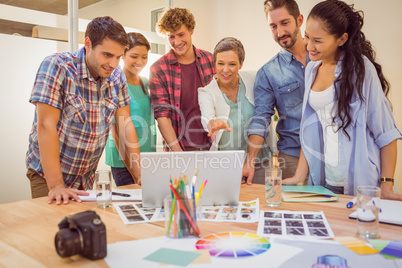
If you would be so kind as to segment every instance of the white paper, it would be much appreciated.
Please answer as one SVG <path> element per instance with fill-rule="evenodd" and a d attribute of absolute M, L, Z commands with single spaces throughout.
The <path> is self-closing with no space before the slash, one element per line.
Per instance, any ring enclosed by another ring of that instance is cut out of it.
<path fill-rule="evenodd" d="M 294 211 L 277 210 L 273 211 L 261 211 L 257 232 L 258 235 L 267 237 L 268 236 L 290 236 L 296 238 L 304 238 L 302 239 L 310 238 L 321 239 L 334 238 L 334 234 L 323 212 Z"/>
<path fill-rule="evenodd" d="M 142 199 L 142 190 L 140 189 L 117 189 L 119 190 L 114 190 L 111 192 L 121 193 L 130 195 L 130 197 L 126 197 L 118 195 L 112 195 L 112 201 L 141 201 Z M 96 201 L 96 191 L 94 190 L 87 190 L 86 193 L 87 191 L 90 195 L 89 196 L 79 195 L 79 198 L 83 201 Z"/>
<path fill-rule="evenodd" d="M 236 206 L 202 206 L 201 219 L 202 221 L 225 222 L 243 222 L 245 223 L 258 222 L 259 216 L 259 199 L 246 202 L 241 202 Z"/>
<path fill-rule="evenodd" d="M 163 236 L 148 239 L 120 242 L 112 244 L 108 244 L 107 250 L 108 250 L 105 260 L 110 267 L 139 267 L 143 268 L 154 267 L 178 267 L 171 265 L 162 265 L 159 263 L 142 259 L 161 248 L 167 248 L 179 250 L 191 251 L 196 250 L 195 244 L 198 240 L 195 238 L 184 238 L 176 239 Z M 215 257 L 211 256 L 211 263 L 203 264 L 191 264 L 185 267 L 210 267 L 214 268 L 231 267 L 237 267 L 241 268 L 248 267 L 278 267 L 287 261 L 303 251 L 303 249 L 273 242 L 267 251 L 258 255 L 250 257 L 236 258 Z"/>

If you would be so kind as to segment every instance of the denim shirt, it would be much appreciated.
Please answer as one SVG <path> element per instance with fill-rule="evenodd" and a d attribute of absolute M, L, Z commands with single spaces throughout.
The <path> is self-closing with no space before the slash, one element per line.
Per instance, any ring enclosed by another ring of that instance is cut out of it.
<path fill-rule="evenodd" d="M 277 145 L 279 151 L 283 153 L 298 157 L 300 153 L 300 142 L 299 137 L 300 123 L 302 115 L 302 109 L 303 97 L 305 89 L 304 77 L 305 73 L 305 66 L 300 62 L 289 52 L 281 48 L 280 52 L 275 56 L 258 71 L 254 87 L 255 107 L 253 119 L 248 130 L 248 135 L 256 134 L 265 138 L 269 133 L 268 127 L 271 122 L 271 116 L 275 114 L 275 107 L 278 111 L 279 119 L 276 129 L 279 139 Z M 307 63 L 310 61 L 307 54 Z"/>
<path fill-rule="evenodd" d="M 346 129 L 351 138 L 349 139 L 342 129 L 338 131 L 339 143 L 338 147 L 343 176 L 345 194 L 356 195 L 356 187 L 360 185 L 369 185 L 378 186 L 381 173 L 381 166 L 380 149 L 396 139 L 402 139 L 401 131 L 397 127 L 388 101 L 384 94 L 374 65 L 364 56 L 365 66 L 365 76 L 362 90 L 364 101 L 360 100 L 356 93 L 349 104 L 352 123 Z M 308 101 L 310 93 L 311 86 L 314 81 L 321 61 L 309 63 L 306 69 L 306 90 L 303 103 L 303 114 L 300 135 L 301 145 L 309 167 L 309 174 L 308 185 L 325 185 L 325 161 L 323 147 L 323 141 L 322 128 L 318 117 L 314 109 L 310 106 Z M 338 62 L 335 72 L 335 77 L 340 76 L 343 55 Z M 336 122 L 339 126 L 340 122 L 337 117 Z"/>

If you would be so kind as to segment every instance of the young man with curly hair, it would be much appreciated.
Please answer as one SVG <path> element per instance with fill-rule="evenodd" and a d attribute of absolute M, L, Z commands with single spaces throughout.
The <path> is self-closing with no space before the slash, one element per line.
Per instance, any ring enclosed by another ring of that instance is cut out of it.
<path fill-rule="evenodd" d="M 215 72 L 212 53 L 196 48 L 192 43 L 192 35 L 196 24 L 193 14 L 186 9 L 182 8 L 170 8 L 163 15 L 157 25 L 157 30 L 159 34 L 166 36 L 171 47 L 170 51 L 151 66 L 149 84 L 151 101 L 161 134 L 164 140 L 165 151 L 183 151 L 208 150 L 210 146 L 210 140 L 202 126 L 201 121 L 201 114 L 198 102 L 198 88 L 206 86 L 212 79 Z"/>

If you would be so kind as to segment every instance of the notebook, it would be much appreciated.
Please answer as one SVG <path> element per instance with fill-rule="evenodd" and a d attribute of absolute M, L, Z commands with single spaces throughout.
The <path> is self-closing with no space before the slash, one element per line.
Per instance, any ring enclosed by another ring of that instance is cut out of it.
<path fill-rule="evenodd" d="M 382 223 L 388 223 L 398 225 L 402 225 L 402 201 L 387 200 L 381 199 L 380 203 L 381 211 L 379 214 L 379 221 Z M 357 211 L 355 211 L 349 215 L 349 218 L 356 219 L 357 215 Z"/>
<path fill-rule="evenodd" d="M 282 185 L 282 200 L 285 202 L 320 202 L 337 201 L 340 197 L 328 189 L 320 185 Z"/>
<path fill-rule="evenodd" d="M 244 161 L 245 151 L 203 151 L 181 152 L 146 152 L 140 153 L 142 189 L 142 202 L 144 207 L 161 207 L 166 196 L 171 194 L 169 186 L 170 176 L 173 179 L 181 174 L 186 175 L 190 182 L 194 174 L 195 169 L 198 168 L 199 172 L 195 187 L 195 192 L 199 192 L 201 185 L 204 180 L 208 180 L 201 197 L 200 202 L 201 205 L 237 205 L 239 200 L 242 170 Z"/>

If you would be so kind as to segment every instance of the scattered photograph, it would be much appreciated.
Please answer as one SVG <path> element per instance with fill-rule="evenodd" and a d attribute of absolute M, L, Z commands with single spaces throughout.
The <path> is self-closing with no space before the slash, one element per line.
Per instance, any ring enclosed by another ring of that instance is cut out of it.
<path fill-rule="evenodd" d="M 255 208 L 241 208 L 241 213 L 254 213 L 255 212 Z"/>
<path fill-rule="evenodd" d="M 331 228 L 323 212 L 305 212 L 301 211 L 297 212 L 282 210 L 284 211 L 261 211 L 257 231 L 257 235 L 266 236 L 276 235 L 285 236 L 298 236 L 313 237 L 317 239 L 329 238 L 333 238 L 335 237 Z"/>
<path fill-rule="evenodd" d="M 137 202 L 125 203 L 113 203 L 113 205 L 122 220 L 125 224 L 138 224 L 148 222 L 165 221 L 163 209 L 162 211 L 161 208 L 143 208 L 142 203 Z"/>
<path fill-rule="evenodd" d="M 238 211 L 237 207 L 231 207 L 227 208 L 224 208 L 223 211 L 225 213 L 237 213 L 237 209 Z"/>
<path fill-rule="evenodd" d="M 250 215 L 251 214 L 243 214 L 242 213 L 241 218 L 247 220 L 251 220 L 252 219 Z"/>
<path fill-rule="evenodd" d="M 205 211 L 218 213 L 220 210 L 220 208 L 207 208 L 205 209 L 203 210 Z"/>
<path fill-rule="evenodd" d="M 264 234 L 274 234 L 281 235 L 282 233 L 282 228 L 280 227 L 265 227 L 264 230 Z"/>
<path fill-rule="evenodd" d="M 229 213 L 223 213 L 220 215 L 220 219 L 223 220 L 235 220 L 237 218 L 237 214 Z"/>
<path fill-rule="evenodd" d="M 259 199 L 246 202 L 240 202 L 236 205 L 230 204 L 232 205 L 207 206 L 202 206 L 202 212 L 200 218 L 206 221 L 223 222 L 258 222 L 259 216 L 260 215 L 259 208 Z"/>
<path fill-rule="evenodd" d="M 287 230 L 286 231 L 288 235 L 304 236 L 305 235 L 305 231 L 304 228 L 292 228 L 294 227 L 290 228 L 289 227 L 285 229 Z"/>
<path fill-rule="evenodd" d="M 150 209 L 152 208 L 144 208 L 141 210 L 145 213 L 151 213 L 152 211 L 152 213 L 156 211 L 156 209 L 154 208 Z"/>
<path fill-rule="evenodd" d="M 264 222 L 264 226 L 280 226 L 282 225 L 282 221 L 280 220 L 265 220 Z"/>
<path fill-rule="evenodd" d="M 327 229 L 323 228 L 309 228 L 310 235 L 313 236 L 324 237 L 328 236 L 328 232 Z"/>
<path fill-rule="evenodd" d="M 323 217 L 321 215 L 317 214 L 303 214 L 305 220 L 306 219 L 312 219 L 316 220 L 323 219 Z"/>
<path fill-rule="evenodd" d="M 303 227 L 303 222 L 300 220 L 286 220 L 285 222 L 286 226 L 293 227 Z"/>
<path fill-rule="evenodd" d="M 128 216 L 133 215 L 137 215 L 140 213 L 136 210 L 134 209 L 132 210 L 125 210 L 123 211 L 124 215 Z"/>
<path fill-rule="evenodd" d="M 202 219 L 216 219 L 216 218 L 218 214 L 216 213 L 202 213 L 201 218 Z"/>
<path fill-rule="evenodd" d="M 325 227 L 325 223 L 322 221 L 307 221 L 308 228 L 309 227 Z"/>
<path fill-rule="evenodd" d="M 264 212 L 264 217 L 267 218 L 282 218 L 282 213 L 268 212 Z"/>
<path fill-rule="evenodd" d="M 119 208 L 124 211 L 125 210 L 131 210 L 136 208 L 134 206 L 130 204 L 131 205 L 120 205 Z"/>
<path fill-rule="evenodd" d="M 302 214 L 284 214 L 284 218 L 295 219 L 302 219 Z"/>
<path fill-rule="evenodd" d="M 130 215 L 132 216 L 127 216 L 128 221 L 133 222 L 135 222 L 144 221 L 144 220 L 141 215 Z"/>

